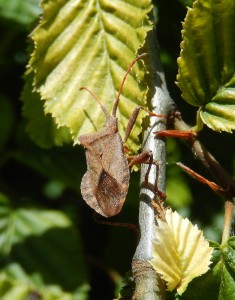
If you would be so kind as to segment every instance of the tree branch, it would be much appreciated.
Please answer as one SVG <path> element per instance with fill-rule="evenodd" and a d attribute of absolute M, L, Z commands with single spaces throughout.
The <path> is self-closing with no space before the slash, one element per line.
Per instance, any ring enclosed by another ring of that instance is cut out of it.
<path fill-rule="evenodd" d="M 140 184 L 141 184 L 139 213 L 140 239 L 135 253 L 133 258 L 132 267 L 134 279 L 135 279 L 136 287 L 135 293 L 133 299 L 144 300 L 142 299 L 160 300 L 165 298 L 165 288 L 163 283 L 158 275 L 152 268 L 148 262 L 152 257 L 152 241 L 154 237 L 155 217 L 155 213 L 151 203 L 155 197 L 154 193 L 145 186 L 145 177 L 148 166 L 143 164 L 141 167 L 141 175 Z M 174 103 L 170 97 L 166 85 L 165 79 L 160 60 L 160 55 L 156 37 L 156 31 L 154 30 L 149 33 L 147 39 L 147 51 L 149 54 L 149 68 L 152 86 L 150 87 L 150 91 L 153 96 L 151 101 L 152 111 L 157 114 L 169 114 L 174 107 Z M 156 135 L 152 132 L 166 129 L 166 119 L 151 116 L 149 128 L 144 133 L 143 150 L 151 150 L 153 153 L 153 157 L 159 165 L 159 170 L 158 175 L 155 167 L 152 167 L 149 176 L 149 184 L 154 186 L 157 179 L 158 189 L 161 191 L 165 192 L 165 186 L 166 152 L 164 139 L 156 138 Z"/>

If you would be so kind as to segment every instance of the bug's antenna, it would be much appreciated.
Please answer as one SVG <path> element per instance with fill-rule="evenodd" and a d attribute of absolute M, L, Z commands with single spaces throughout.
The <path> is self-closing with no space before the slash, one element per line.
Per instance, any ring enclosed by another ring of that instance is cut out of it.
<path fill-rule="evenodd" d="M 86 90 L 99 104 L 106 117 L 107 121 L 110 117 L 110 114 L 109 113 L 105 107 L 93 92 L 91 91 L 86 87 L 81 87 L 80 90 Z"/>
<path fill-rule="evenodd" d="M 117 109 L 120 99 L 120 96 L 125 82 L 127 77 L 131 70 L 133 66 L 136 62 L 148 54 L 146 53 L 142 53 L 144 54 L 139 55 L 136 59 L 132 61 L 128 68 L 122 81 L 118 92 L 118 95 L 114 104 L 112 114 L 115 118 Z"/>

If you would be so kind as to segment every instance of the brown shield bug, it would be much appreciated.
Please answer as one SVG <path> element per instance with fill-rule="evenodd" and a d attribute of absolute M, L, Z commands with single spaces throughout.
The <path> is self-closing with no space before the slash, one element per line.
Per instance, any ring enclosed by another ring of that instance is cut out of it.
<path fill-rule="evenodd" d="M 127 127 L 124 140 L 123 142 L 118 131 L 118 121 L 116 114 L 121 92 L 126 78 L 134 64 L 147 54 L 142 54 L 135 59 L 130 65 L 122 81 L 117 98 L 113 106 L 112 114 L 110 114 L 104 106 L 88 88 L 84 87 L 80 88 L 89 92 L 96 100 L 99 104 L 106 117 L 106 122 L 103 128 L 97 132 L 93 133 L 85 134 L 79 137 L 79 141 L 86 149 L 87 171 L 84 176 L 81 183 L 81 191 L 83 198 L 89 206 L 95 210 L 96 212 L 105 217 L 111 217 L 117 214 L 121 211 L 124 202 L 128 191 L 130 176 L 130 172 L 129 167 L 139 163 L 147 163 L 152 164 L 153 162 L 151 151 L 147 152 L 142 152 L 141 154 L 127 158 L 124 152 L 124 145 L 133 127 L 141 107 L 137 107 L 130 118 Z M 128 159 L 132 161 L 128 165 Z M 147 179 L 148 174 L 146 174 L 146 183 Z"/>

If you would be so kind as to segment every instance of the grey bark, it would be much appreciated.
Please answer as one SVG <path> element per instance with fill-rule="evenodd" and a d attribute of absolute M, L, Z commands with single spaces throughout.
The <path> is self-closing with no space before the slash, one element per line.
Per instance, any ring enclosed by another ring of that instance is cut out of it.
<path fill-rule="evenodd" d="M 139 220 L 140 234 L 140 239 L 135 253 L 133 258 L 132 267 L 133 274 L 135 281 L 136 287 L 133 299 L 161 300 L 165 298 L 165 288 L 159 276 L 152 268 L 148 262 L 152 256 L 152 242 L 154 238 L 155 224 L 155 213 L 153 208 L 151 202 L 155 196 L 153 192 L 148 189 L 145 185 L 145 175 L 147 171 L 148 165 L 141 165 L 141 177 L 140 182 L 141 186 L 140 195 Z M 161 64 L 160 59 L 159 49 L 156 37 L 156 33 L 155 30 L 149 32 L 147 39 L 147 51 L 149 55 L 149 68 L 152 85 L 150 89 L 152 94 L 151 107 L 152 105 L 152 111 L 157 114 L 169 114 L 174 107 L 174 103 L 169 94 L 166 84 L 165 78 Z M 145 131 L 142 150 L 151 150 L 154 158 L 159 163 L 159 173 L 157 174 L 155 166 L 152 167 L 149 176 L 149 184 L 154 186 L 157 179 L 158 189 L 164 193 L 165 189 L 166 153 L 165 142 L 162 138 L 157 138 L 154 132 L 166 129 L 166 118 L 152 117 L 151 116 L 149 128 Z"/>

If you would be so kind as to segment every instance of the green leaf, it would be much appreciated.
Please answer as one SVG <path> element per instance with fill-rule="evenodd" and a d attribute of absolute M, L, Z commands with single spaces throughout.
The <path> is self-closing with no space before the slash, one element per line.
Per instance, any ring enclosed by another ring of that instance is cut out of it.
<path fill-rule="evenodd" d="M 73 0 L 67 1 L 59 0 L 57 1 L 42 1 L 41 5 L 44 13 L 39 25 L 31 35 L 35 48 L 30 61 L 30 67 L 34 72 L 34 86 L 45 102 L 45 112 L 51 114 L 59 126 L 66 126 L 70 129 L 74 142 L 78 143 L 77 139 L 79 135 L 97 130 L 105 124 L 105 117 L 98 103 L 85 91 L 79 91 L 80 87 L 87 86 L 104 104 L 110 112 L 121 82 L 127 68 L 135 56 L 137 51 L 144 43 L 147 32 L 151 27 L 147 14 L 151 8 L 151 0 L 135 1 L 131 0 L 125 1 L 99 1 L 99 5 L 95 0 Z M 145 106 L 146 87 L 140 85 L 144 74 L 143 65 L 140 61 L 135 66 L 124 87 L 118 113 L 121 134 L 123 134 L 130 115 L 137 105 Z M 132 149 L 137 147 L 138 136 L 141 130 L 141 122 L 139 118 L 130 138 Z"/>
<path fill-rule="evenodd" d="M 55 145 L 60 146 L 65 143 L 69 143 L 72 141 L 70 133 L 67 127 L 62 127 L 58 128 L 50 114 L 44 115 L 43 103 L 40 99 L 40 95 L 36 91 L 32 91 L 33 74 L 29 72 L 25 76 L 25 85 L 21 97 L 24 102 L 23 113 L 24 117 L 28 120 L 27 124 L 26 129 L 29 135 L 34 142 L 41 147 L 45 148 L 49 148 Z"/>
<path fill-rule="evenodd" d="M 176 139 L 167 139 L 167 151 L 168 163 L 169 165 L 167 169 L 167 184 L 166 182 L 167 205 L 177 210 L 181 208 L 184 208 L 189 205 L 192 201 L 192 194 L 185 178 L 185 174 L 181 172 L 181 170 L 175 166 L 175 162 L 182 160 L 182 154 L 178 145 Z"/>
<path fill-rule="evenodd" d="M 74 189 L 77 191 L 80 189 L 80 183 L 83 176 L 86 170 L 85 164 L 85 160 L 82 163 L 81 156 L 85 159 L 84 150 L 77 147 L 64 147 L 48 149 L 42 149 L 37 147 L 32 143 L 28 145 L 23 144 L 20 151 L 15 152 L 11 154 L 11 158 L 12 157 L 20 163 L 29 167 L 36 171 L 37 173 L 41 174 L 47 178 L 61 182 L 67 187 Z"/>
<path fill-rule="evenodd" d="M 235 243 L 235 237 L 232 237 L 228 242 L 222 249 L 223 258 L 224 262 L 223 275 L 221 282 L 221 286 L 222 288 L 220 291 L 220 295 L 222 300 L 229 299 L 235 299 Z"/>
<path fill-rule="evenodd" d="M 122 281 L 119 297 L 119 299 L 131 299 L 133 295 L 134 289 L 135 291 L 135 286 L 133 278 L 131 271 L 128 271 Z"/>
<path fill-rule="evenodd" d="M 201 119 L 207 126 L 216 131 L 225 131 L 230 132 L 235 129 L 235 42 L 234 38 L 235 34 L 235 1 L 219 0 L 214 1 L 202 0 L 198 0 L 193 3 L 193 8 L 189 9 L 183 26 L 183 41 L 181 45 L 181 54 L 178 60 L 179 72 L 177 78 L 179 86 L 182 92 L 182 97 L 192 105 L 200 107 L 199 114 Z"/>
<path fill-rule="evenodd" d="M 183 5 L 187 6 L 190 6 L 191 7 L 193 3 L 194 0 L 179 0 L 179 3 L 180 1 Z"/>
<path fill-rule="evenodd" d="M 69 293 L 65 293 L 57 290 L 52 290 L 46 289 L 38 290 L 33 287 L 29 283 L 17 280 L 11 279 L 9 277 L 0 274 L 0 293 L 1 299 L 8 300 L 84 300 L 88 298 L 85 296 L 75 296 Z"/>
<path fill-rule="evenodd" d="M 1 254 L 0 291 L 1 298 L 3 299 L 3 295 L 8 299 L 24 299 L 23 296 L 31 290 L 42 294 L 46 292 L 54 296 L 44 299 L 86 299 L 88 290 L 87 277 L 79 234 L 68 217 L 63 213 L 58 211 L 38 209 L 32 207 L 13 209 L 7 199 L 2 197 L 0 210 L 1 220 L 1 250 L 7 244 L 8 251 Z M 6 281 L 13 283 L 6 288 Z M 18 295 L 18 298 L 13 297 L 14 294 Z"/>
<path fill-rule="evenodd" d="M 10 208 L 8 199 L 5 195 L 0 193 L 0 221 L 1 219 L 0 226 L 0 257 L 9 254 L 11 247 L 12 238 L 11 231 L 8 229 L 12 226 L 12 222 L 11 218 L 9 218 L 10 213 L 11 215 L 11 208 Z"/>
<path fill-rule="evenodd" d="M 4 1 L 6 0 L 0 0 L 0 16 L 5 18 L 14 20 L 15 22 L 20 23 L 24 25 L 26 25 L 32 22 L 41 12 L 41 10 L 38 5 L 39 4 L 39 0 L 23 0 L 25 1 L 19 0 L 10 0 Z"/>
<path fill-rule="evenodd" d="M 200 277 L 193 280 L 189 285 L 185 293 L 178 299 L 187 300 L 197 300 L 195 299 L 206 300 L 208 299 L 213 300 L 222 300 L 235 299 L 235 237 L 231 237 L 225 245 L 221 246 L 213 241 L 210 245 L 214 247 L 214 251 L 212 257 L 212 264 L 210 267 L 210 271 Z"/>
<path fill-rule="evenodd" d="M 189 186 L 188 187 L 186 180 L 185 182 L 184 174 L 178 170 L 173 170 L 175 171 L 169 172 L 169 178 L 167 177 L 169 179 L 167 183 L 167 204 L 176 209 L 179 209 L 188 205 L 192 203 L 192 195 Z M 172 176 L 175 175 L 174 177 Z"/>

